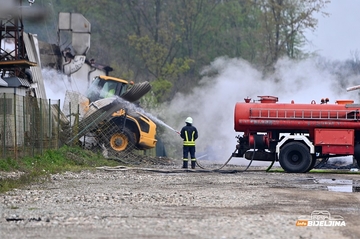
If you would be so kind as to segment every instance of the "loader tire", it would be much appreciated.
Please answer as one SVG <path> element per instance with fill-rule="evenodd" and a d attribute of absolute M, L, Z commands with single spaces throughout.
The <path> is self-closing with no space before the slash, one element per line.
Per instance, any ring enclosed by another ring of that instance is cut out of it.
<path fill-rule="evenodd" d="M 134 102 L 138 100 L 143 96 L 150 91 L 151 87 L 150 83 L 148 82 L 144 82 L 136 84 L 132 87 L 126 92 L 122 95 L 120 97 L 130 102 Z"/>
<path fill-rule="evenodd" d="M 281 166 L 286 172 L 293 173 L 303 173 L 307 172 L 310 168 L 313 162 L 313 158 L 307 146 L 300 142 L 290 142 L 285 145 L 280 149 L 280 153 L 279 162 Z"/>
<path fill-rule="evenodd" d="M 110 149 L 116 153 L 121 152 L 128 152 L 132 151 L 135 147 L 135 137 L 133 133 L 128 129 L 126 128 L 122 130 L 124 131 L 115 131 L 114 133 L 110 134 L 108 138 L 109 142 L 108 144 Z"/>

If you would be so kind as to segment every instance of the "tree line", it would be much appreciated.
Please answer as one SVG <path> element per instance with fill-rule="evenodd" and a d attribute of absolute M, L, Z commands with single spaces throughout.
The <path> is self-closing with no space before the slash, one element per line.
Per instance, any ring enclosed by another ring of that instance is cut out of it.
<path fill-rule="evenodd" d="M 293 59 L 300 59 L 306 57 L 307 53 L 301 50 L 306 40 L 304 34 L 305 30 L 315 30 L 317 25 L 317 19 L 313 16 L 318 13 L 327 14 L 324 10 L 329 1 L 325 0 L 170 0 L 76 0 L 59 0 L 45 1 L 38 0 L 37 4 L 50 5 L 51 17 L 44 20 L 45 27 L 32 26 L 38 35 L 40 40 L 47 41 L 56 41 L 54 37 L 57 27 L 57 17 L 59 12 L 75 12 L 83 14 L 91 23 L 91 46 L 89 57 L 114 68 L 112 75 L 136 81 L 151 81 L 152 87 L 154 104 L 170 100 L 176 92 L 185 92 L 197 84 L 200 79 L 199 74 L 201 68 L 212 62 L 216 57 L 225 56 L 244 59 L 266 72 L 271 70 L 273 65 L 280 57 L 287 56 Z"/>

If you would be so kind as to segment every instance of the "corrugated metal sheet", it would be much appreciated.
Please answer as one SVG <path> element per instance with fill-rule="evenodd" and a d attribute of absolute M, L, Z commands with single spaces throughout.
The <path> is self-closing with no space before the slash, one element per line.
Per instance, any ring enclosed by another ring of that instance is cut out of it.
<path fill-rule="evenodd" d="M 41 70 L 41 64 L 39 55 L 38 42 L 36 35 L 24 33 L 23 38 L 29 60 L 29 61 L 34 62 L 35 62 L 39 65 L 31 67 L 30 68 L 33 78 L 33 82 L 37 84 L 35 88 L 36 97 L 39 98 L 43 99 L 47 99 L 44 84 L 44 82 Z"/>

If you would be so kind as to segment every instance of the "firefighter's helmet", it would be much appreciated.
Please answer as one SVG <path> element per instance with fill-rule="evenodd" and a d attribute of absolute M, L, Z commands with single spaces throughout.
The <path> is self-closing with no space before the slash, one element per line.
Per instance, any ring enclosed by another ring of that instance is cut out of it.
<path fill-rule="evenodd" d="M 187 123 L 192 124 L 193 123 L 193 119 L 191 117 L 187 117 L 185 121 Z"/>

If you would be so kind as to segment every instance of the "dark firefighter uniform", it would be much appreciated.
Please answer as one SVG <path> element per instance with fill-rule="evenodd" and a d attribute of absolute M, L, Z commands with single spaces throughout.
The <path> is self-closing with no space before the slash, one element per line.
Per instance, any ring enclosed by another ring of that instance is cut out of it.
<path fill-rule="evenodd" d="M 191 169 L 195 169 L 196 160 L 195 153 L 195 141 L 198 137 L 198 132 L 196 128 L 192 124 L 193 121 L 191 117 L 188 117 L 185 121 L 186 125 L 181 130 L 180 135 L 183 140 L 183 168 L 188 168 L 188 155 L 190 152 L 191 164 Z"/>

